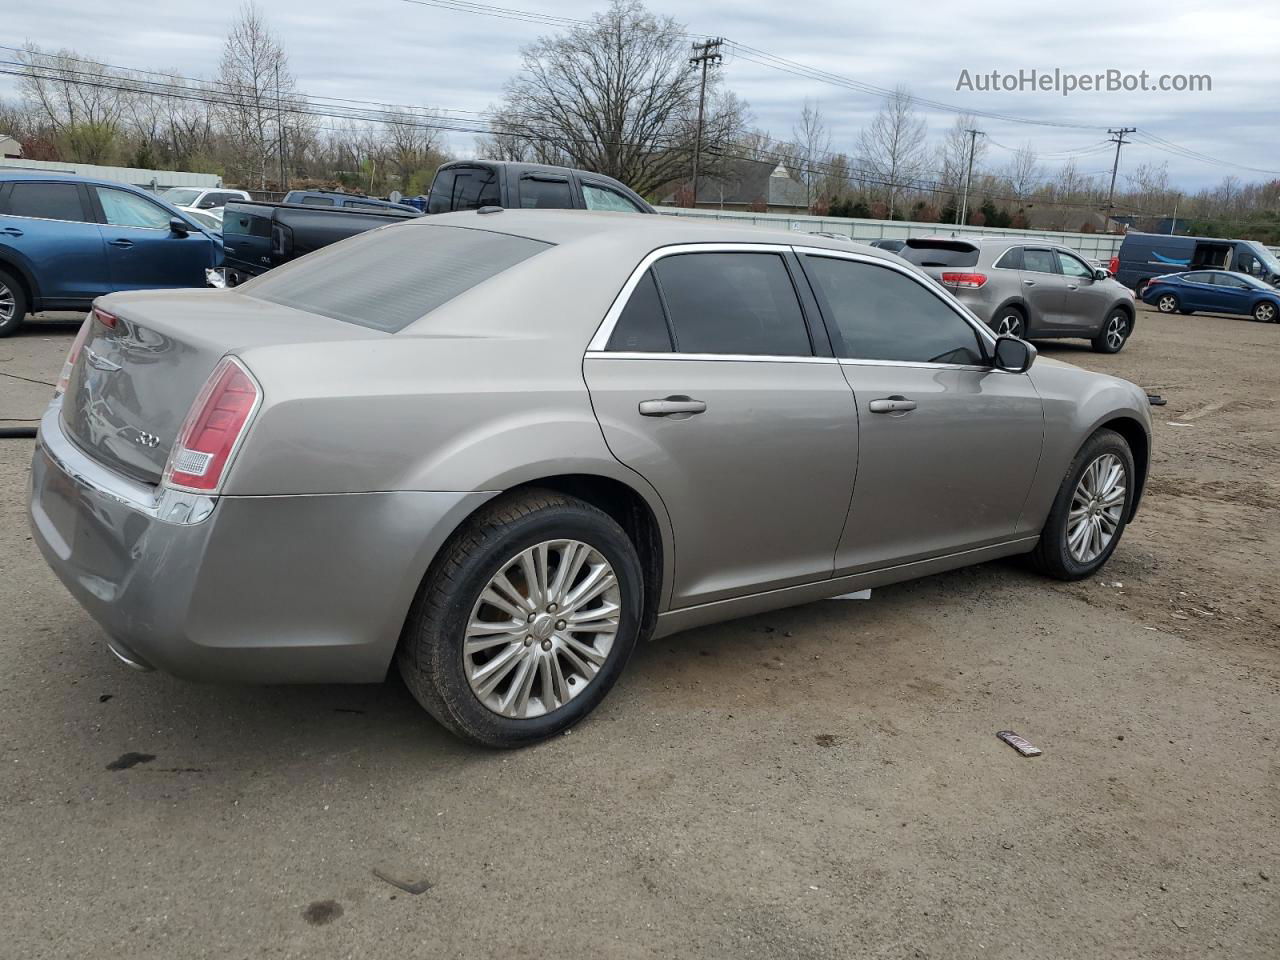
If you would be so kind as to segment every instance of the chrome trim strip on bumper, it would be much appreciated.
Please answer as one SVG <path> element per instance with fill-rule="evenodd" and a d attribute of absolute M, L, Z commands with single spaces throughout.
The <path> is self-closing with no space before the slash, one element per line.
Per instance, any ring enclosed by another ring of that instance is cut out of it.
<path fill-rule="evenodd" d="M 92 459 L 76 447 L 63 432 L 61 420 L 62 399 L 54 399 L 41 418 L 38 441 L 45 452 L 57 467 L 78 484 L 157 520 L 177 524 L 194 524 L 203 521 L 211 514 L 216 503 L 215 498 L 139 483 L 112 471 Z"/>

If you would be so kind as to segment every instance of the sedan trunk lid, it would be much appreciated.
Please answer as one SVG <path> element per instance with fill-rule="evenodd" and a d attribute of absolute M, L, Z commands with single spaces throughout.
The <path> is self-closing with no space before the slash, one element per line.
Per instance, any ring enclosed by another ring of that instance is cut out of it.
<path fill-rule="evenodd" d="M 70 375 L 62 409 L 63 427 L 74 443 L 102 464 L 136 481 L 157 484 L 184 420 L 205 381 L 223 356 L 262 346 L 329 340 L 381 337 L 385 334 L 243 295 L 230 290 L 175 290 L 117 294 L 99 299 L 89 320 L 90 327 Z"/>

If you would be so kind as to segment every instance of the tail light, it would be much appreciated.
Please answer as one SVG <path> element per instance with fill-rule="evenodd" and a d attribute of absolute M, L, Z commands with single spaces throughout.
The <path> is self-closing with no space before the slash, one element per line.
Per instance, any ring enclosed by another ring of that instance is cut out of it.
<path fill-rule="evenodd" d="M 1113 277 L 1118 274 L 1119 266 L 1119 260 L 1117 255 L 1111 258 L 1109 265 L 1109 270 Z"/>
<path fill-rule="evenodd" d="M 62 396 L 66 392 L 76 362 L 89 334 L 95 315 L 111 316 L 95 307 L 86 317 L 79 330 L 70 348 L 55 386 L 54 399 Z"/>
<path fill-rule="evenodd" d="M 976 289 L 982 287 L 987 281 L 987 275 L 979 273 L 944 272 L 941 275 L 941 280 L 944 285 L 957 288 Z"/>
<path fill-rule="evenodd" d="M 163 482 L 168 487 L 202 493 L 216 492 L 262 398 L 261 389 L 246 368 L 236 358 L 228 356 L 222 359 L 209 377 L 189 412 L 165 467 Z"/>

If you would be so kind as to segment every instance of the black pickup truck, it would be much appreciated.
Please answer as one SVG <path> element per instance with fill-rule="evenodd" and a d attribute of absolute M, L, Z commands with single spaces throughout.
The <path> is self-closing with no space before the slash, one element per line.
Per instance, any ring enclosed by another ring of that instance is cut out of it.
<path fill-rule="evenodd" d="M 488 160 L 464 160 L 443 164 L 436 173 L 429 192 L 427 212 L 432 214 L 494 206 L 516 209 L 525 208 L 583 209 L 652 214 L 654 210 L 643 198 L 618 181 L 605 175 L 566 167 Z"/>
<path fill-rule="evenodd" d="M 385 210 L 330 208 L 279 203 L 237 201 L 226 204 L 223 222 L 224 259 L 220 274 L 226 286 L 235 286 L 274 267 L 361 232 L 421 215 L 413 212 L 389 207 Z"/>

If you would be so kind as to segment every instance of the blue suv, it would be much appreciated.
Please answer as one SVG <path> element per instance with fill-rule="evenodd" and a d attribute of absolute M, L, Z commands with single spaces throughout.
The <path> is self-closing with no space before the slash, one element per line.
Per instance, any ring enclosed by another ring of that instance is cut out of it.
<path fill-rule="evenodd" d="M 86 310 L 96 296 L 115 291 L 170 287 L 204 287 L 206 269 L 222 263 L 222 243 L 218 237 L 175 208 L 146 191 L 121 183 L 71 176 L 33 172 L 0 172 L 0 337 L 12 334 L 21 326 L 27 314 L 47 310 Z"/>

